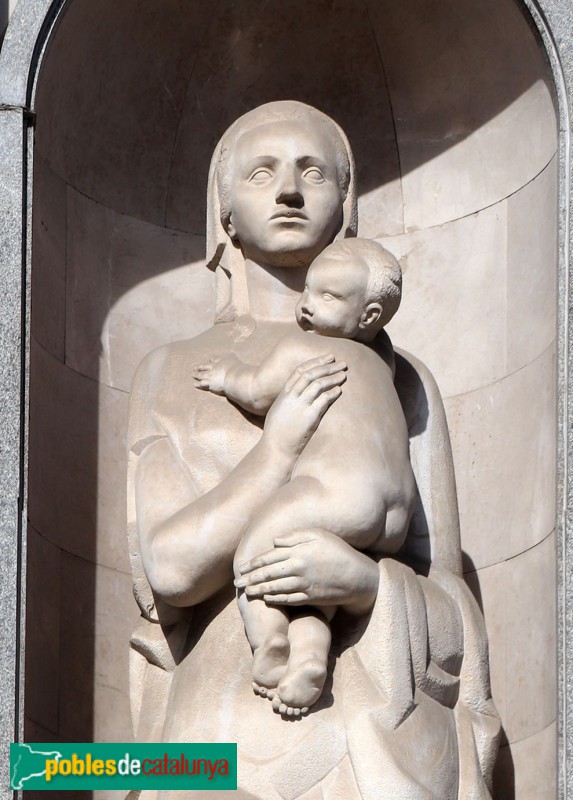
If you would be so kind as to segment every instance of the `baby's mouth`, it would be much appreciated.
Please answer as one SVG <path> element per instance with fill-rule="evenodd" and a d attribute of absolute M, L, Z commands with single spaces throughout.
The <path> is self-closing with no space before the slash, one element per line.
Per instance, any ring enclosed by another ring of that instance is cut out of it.
<path fill-rule="evenodd" d="M 305 331 L 309 331 L 313 330 L 313 326 L 312 322 L 309 318 L 305 316 L 301 316 L 299 323 L 300 327 Z"/>

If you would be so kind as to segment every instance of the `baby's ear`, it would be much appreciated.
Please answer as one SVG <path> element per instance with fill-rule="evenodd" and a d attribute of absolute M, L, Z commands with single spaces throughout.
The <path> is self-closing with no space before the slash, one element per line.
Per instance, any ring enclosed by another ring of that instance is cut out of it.
<path fill-rule="evenodd" d="M 360 324 L 360 329 L 365 329 L 379 322 L 382 316 L 383 308 L 379 302 L 372 302 L 367 304 L 361 315 Z"/>

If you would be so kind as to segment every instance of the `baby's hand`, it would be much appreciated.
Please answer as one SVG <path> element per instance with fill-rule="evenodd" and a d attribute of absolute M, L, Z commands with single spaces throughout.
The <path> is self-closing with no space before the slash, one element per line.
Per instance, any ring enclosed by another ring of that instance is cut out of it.
<path fill-rule="evenodd" d="M 192 369 L 192 375 L 196 382 L 196 387 L 200 389 L 205 389 L 217 394 L 225 394 L 225 378 L 229 369 L 236 364 L 238 359 L 232 354 L 210 359 L 208 363 L 194 365 Z"/>

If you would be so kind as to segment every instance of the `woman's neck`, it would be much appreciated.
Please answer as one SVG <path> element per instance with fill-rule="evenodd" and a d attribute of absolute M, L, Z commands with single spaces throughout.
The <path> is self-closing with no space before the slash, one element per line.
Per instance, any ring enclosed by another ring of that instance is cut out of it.
<path fill-rule="evenodd" d="M 289 268 L 263 267 L 249 260 L 245 260 L 245 268 L 249 300 L 250 314 L 256 319 L 278 321 L 295 321 L 295 306 L 303 290 L 307 271 L 305 268 Z"/>

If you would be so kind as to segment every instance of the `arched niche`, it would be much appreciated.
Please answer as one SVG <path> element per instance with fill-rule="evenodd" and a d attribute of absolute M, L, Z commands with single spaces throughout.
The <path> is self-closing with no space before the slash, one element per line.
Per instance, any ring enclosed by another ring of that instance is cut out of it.
<path fill-rule="evenodd" d="M 493 690 L 506 734 L 496 773 L 496 797 L 505 799 L 555 793 L 555 389 L 557 234 L 557 128 L 553 81 L 541 46 L 525 10 L 513 0 L 406 0 L 398 6 L 389 0 L 293 3 L 236 1 L 71 0 L 64 4 L 45 46 L 34 92 L 33 202 L 26 675 L 27 740 L 121 740 L 130 737 L 127 644 L 137 614 L 131 592 L 125 533 L 125 426 L 131 377 L 142 356 L 157 345 L 194 335 L 212 324 L 213 278 L 204 266 L 205 191 L 209 157 L 220 134 L 240 113 L 271 99 L 294 98 L 316 105 L 334 117 L 348 133 L 357 160 L 360 189 L 360 234 L 382 240 L 403 261 L 404 303 L 390 330 L 395 343 L 421 357 L 434 373 L 443 392 L 452 436 L 460 503 L 466 577 L 483 608 L 489 633 Z"/>

